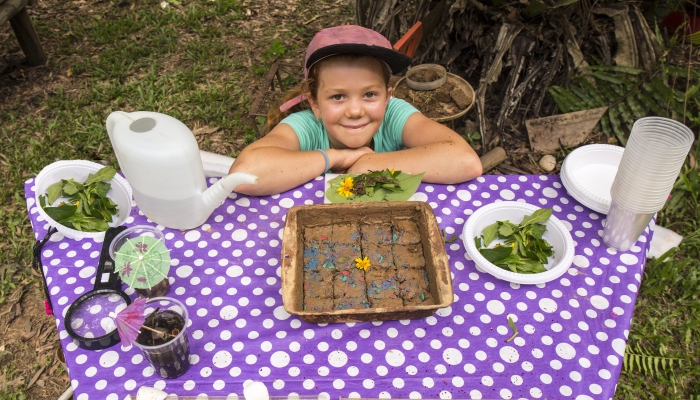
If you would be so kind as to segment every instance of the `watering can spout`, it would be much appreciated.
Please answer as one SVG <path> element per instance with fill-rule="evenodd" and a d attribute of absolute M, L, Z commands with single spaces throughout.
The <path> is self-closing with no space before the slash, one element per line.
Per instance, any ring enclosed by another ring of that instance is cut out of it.
<path fill-rule="evenodd" d="M 254 175 L 242 172 L 235 172 L 219 180 L 202 194 L 202 201 L 207 211 L 207 215 L 211 214 L 214 210 L 222 204 L 230 193 L 238 186 L 242 184 L 257 184 L 258 181 L 258 177 Z"/>

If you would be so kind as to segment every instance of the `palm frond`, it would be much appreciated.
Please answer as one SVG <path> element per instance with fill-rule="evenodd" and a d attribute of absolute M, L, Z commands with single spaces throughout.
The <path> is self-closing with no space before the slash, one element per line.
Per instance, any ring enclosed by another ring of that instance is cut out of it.
<path fill-rule="evenodd" d="M 647 73 L 639 69 L 609 65 L 591 65 L 590 74 L 574 77 L 569 88 L 554 86 L 549 87 L 548 91 L 561 111 L 566 113 L 606 106 L 610 107 L 596 128 L 610 137 L 616 137 L 623 145 L 636 119 L 652 115 L 675 119 L 693 126 L 700 125 L 700 86 L 700 70 L 696 70 L 665 65 L 658 68 L 656 73 Z M 673 90 L 677 86 L 687 87 L 685 91 Z M 674 80 L 676 85 L 668 84 Z M 685 80 L 680 85 L 678 80 Z"/>

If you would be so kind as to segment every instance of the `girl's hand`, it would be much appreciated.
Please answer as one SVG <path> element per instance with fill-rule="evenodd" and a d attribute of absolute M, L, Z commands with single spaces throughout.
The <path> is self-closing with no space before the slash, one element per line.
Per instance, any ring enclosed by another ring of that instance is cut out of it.
<path fill-rule="evenodd" d="M 344 173 L 360 158 L 364 155 L 374 153 L 374 151 L 368 147 L 363 147 L 356 149 L 330 149 L 326 151 L 330 160 L 331 171 L 335 173 Z"/>

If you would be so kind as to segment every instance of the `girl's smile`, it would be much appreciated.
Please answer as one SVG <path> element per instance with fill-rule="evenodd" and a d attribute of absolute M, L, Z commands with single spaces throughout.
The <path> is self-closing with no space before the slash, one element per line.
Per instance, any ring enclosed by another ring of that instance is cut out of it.
<path fill-rule="evenodd" d="M 330 60 L 324 63 L 319 73 L 319 87 L 315 102 L 311 101 L 313 111 L 317 118 L 321 119 L 328 134 L 331 147 L 339 149 L 352 148 L 358 148 L 369 145 L 373 136 L 379 129 L 383 121 L 390 97 L 391 88 L 387 88 L 382 69 L 379 61 L 370 57 L 360 57 L 353 60 Z"/>

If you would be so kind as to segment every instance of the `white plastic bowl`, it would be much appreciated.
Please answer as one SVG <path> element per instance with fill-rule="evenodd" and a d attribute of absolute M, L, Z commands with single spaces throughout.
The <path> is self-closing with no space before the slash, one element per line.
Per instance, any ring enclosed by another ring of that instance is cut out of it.
<path fill-rule="evenodd" d="M 522 284 L 538 284 L 551 281 L 559 277 L 567 271 L 573 261 L 575 249 L 573 240 L 567 228 L 558 218 L 551 216 L 545 224 L 546 228 L 543 238 L 548 241 L 553 248 L 554 254 L 549 259 L 549 263 L 544 266 L 547 271 L 535 274 L 521 274 L 503 269 L 486 260 L 477 249 L 474 238 L 482 235 L 483 229 L 496 222 L 508 220 L 513 223 L 519 224 L 525 216 L 537 211 L 540 207 L 520 202 L 506 201 L 494 203 L 483 207 L 472 214 L 464 225 L 462 236 L 468 255 L 475 261 L 476 265 L 493 276 L 506 281 Z"/>
<path fill-rule="evenodd" d="M 85 160 L 66 160 L 53 163 L 43 168 L 35 180 L 35 202 L 39 215 L 50 225 L 54 227 L 66 237 L 75 239 L 90 238 L 103 238 L 106 232 L 84 232 L 69 228 L 55 221 L 40 207 L 39 195 L 45 195 L 49 186 L 63 179 L 72 178 L 77 181 L 86 181 L 89 174 L 94 174 L 105 165 Z M 111 184 L 111 190 L 106 194 L 118 205 L 118 213 L 108 225 L 114 227 L 124 224 L 130 214 L 132 206 L 132 189 L 126 180 L 118 174 L 111 180 L 107 182 Z M 56 203 L 58 203 L 66 198 L 59 198 Z"/>

